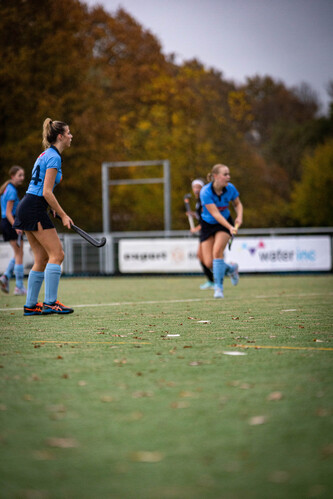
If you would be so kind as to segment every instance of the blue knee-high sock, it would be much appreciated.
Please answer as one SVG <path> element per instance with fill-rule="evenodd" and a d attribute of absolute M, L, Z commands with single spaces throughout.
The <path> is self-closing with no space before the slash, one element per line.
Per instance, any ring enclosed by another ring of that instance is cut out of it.
<path fill-rule="evenodd" d="M 213 262 L 213 268 L 214 282 L 217 287 L 222 288 L 223 286 L 223 282 L 225 271 L 226 265 L 223 259 L 214 259 Z"/>
<path fill-rule="evenodd" d="M 10 280 L 13 274 L 15 263 L 15 258 L 12 258 L 9 262 L 9 263 L 5 272 L 4 273 L 8 280 Z"/>
<path fill-rule="evenodd" d="M 27 291 L 26 304 L 27 307 L 31 307 L 35 305 L 38 301 L 38 297 L 44 278 L 44 272 L 35 271 L 31 270 L 29 274 Z"/>
<path fill-rule="evenodd" d="M 229 264 L 225 262 L 225 267 L 226 265 L 225 271 L 225 275 L 228 276 L 233 272 L 234 268 L 234 266 Z"/>
<path fill-rule="evenodd" d="M 23 264 L 15 264 L 14 268 L 14 272 L 16 279 L 16 287 L 20 289 L 24 288 L 23 287 L 24 269 Z"/>
<path fill-rule="evenodd" d="M 45 303 L 49 304 L 54 303 L 57 299 L 58 287 L 60 279 L 61 273 L 61 266 L 57 264 L 53 264 L 47 263 L 45 271 Z"/>

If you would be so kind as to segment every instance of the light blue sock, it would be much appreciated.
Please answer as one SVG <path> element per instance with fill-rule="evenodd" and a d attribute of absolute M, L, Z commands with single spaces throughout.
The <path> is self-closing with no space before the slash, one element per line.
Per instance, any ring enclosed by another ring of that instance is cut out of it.
<path fill-rule="evenodd" d="M 232 273 L 233 266 L 232 266 L 225 262 L 225 275 L 228 276 Z"/>
<path fill-rule="evenodd" d="M 58 287 L 60 279 L 61 273 L 61 266 L 57 264 L 53 264 L 47 263 L 45 271 L 45 303 L 50 304 L 54 303 L 57 299 Z"/>
<path fill-rule="evenodd" d="M 213 262 L 213 268 L 214 282 L 217 287 L 222 288 L 223 288 L 223 282 L 226 266 L 226 265 L 223 259 L 214 259 Z"/>
<path fill-rule="evenodd" d="M 27 307 L 31 307 L 35 305 L 38 301 L 38 297 L 44 278 L 44 272 L 35 271 L 31 270 L 29 274 L 27 291 L 26 304 Z"/>
<path fill-rule="evenodd" d="M 16 287 L 20 289 L 24 288 L 23 287 L 24 269 L 23 264 L 15 264 L 14 268 L 14 272 L 16 279 Z"/>
<path fill-rule="evenodd" d="M 226 264 L 226 269 L 225 274 L 226 276 L 230 276 L 235 270 L 237 266 L 234 264 L 231 265 L 226 263 L 225 266 Z"/>
<path fill-rule="evenodd" d="M 13 274 L 15 263 L 15 258 L 12 258 L 9 262 L 9 263 L 5 272 L 4 273 L 8 280 L 10 280 Z"/>

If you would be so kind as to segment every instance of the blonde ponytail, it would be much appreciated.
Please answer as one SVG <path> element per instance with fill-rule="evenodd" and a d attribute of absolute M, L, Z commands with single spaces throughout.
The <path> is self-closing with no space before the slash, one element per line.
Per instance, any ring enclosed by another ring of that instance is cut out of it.
<path fill-rule="evenodd" d="M 54 121 L 50 118 L 46 118 L 43 124 L 43 128 L 42 143 L 45 150 L 55 143 L 59 134 L 63 134 L 67 125 L 66 123 L 59 121 Z"/>

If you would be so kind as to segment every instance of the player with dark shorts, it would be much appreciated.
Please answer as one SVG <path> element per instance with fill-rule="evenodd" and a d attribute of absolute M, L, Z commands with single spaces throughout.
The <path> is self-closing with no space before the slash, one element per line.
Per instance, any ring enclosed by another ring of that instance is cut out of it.
<path fill-rule="evenodd" d="M 228 265 L 224 260 L 224 251 L 231 236 L 237 233 L 237 229 L 242 225 L 243 217 L 243 207 L 237 190 L 234 185 L 230 183 L 230 174 L 228 166 L 218 164 L 213 167 L 211 173 L 207 177 L 210 182 L 203 187 L 200 192 L 200 197 L 202 206 L 200 239 L 202 244 L 203 257 L 205 265 L 209 267 L 213 266 L 213 271 L 215 287 L 214 298 L 223 298 L 223 285 L 224 275 L 230 275 L 232 284 L 236 285 L 239 279 L 238 268 L 237 264 Z M 229 203 L 232 203 L 236 213 L 235 228 L 229 209 Z"/>
<path fill-rule="evenodd" d="M 12 166 L 9 171 L 10 179 L 5 182 L 0 188 L 1 202 L 1 231 L 5 242 L 9 242 L 14 252 L 14 258 L 11 259 L 4 273 L 0 278 L 0 288 L 4 293 L 9 293 L 9 283 L 14 272 L 16 281 L 14 292 L 16 296 L 27 294 L 23 282 L 24 277 L 23 256 L 23 249 L 22 230 L 17 230 L 13 229 L 16 211 L 19 200 L 17 189 L 24 181 L 24 171 L 22 167 L 18 166 Z"/>
<path fill-rule="evenodd" d="M 191 212 L 187 215 L 191 215 L 199 221 L 198 225 L 190 229 L 192 234 L 200 234 L 201 230 L 202 218 L 201 220 L 202 209 L 200 197 L 200 192 L 205 183 L 203 179 L 199 178 L 192 181 L 191 185 L 194 196 L 196 200 L 195 212 Z M 214 282 L 213 275 L 211 269 L 206 266 L 203 260 L 202 249 L 200 240 L 197 255 L 201 266 L 204 273 L 207 278 L 206 282 L 200 285 L 200 290 L 205 290 L 214 288 Z"/>
<path fill-rule="evenodd" d="M 58 289 L 61 272 L 61 266 L 64 256 L 62 245 L 53 223 L 47 213 L 48 206 L 61 217 L 64 226 L 70 229 L 73 222 L 61 207 L 53 193 L 53 189 L 62 180 L 62 162 L 61 153 L 71 145 L 72 137 L 68 125 L 60 121 L 53 121 L 49 117 L 43 123 L 43 143 L 45 150 L 37 159 L 33 167 L 31 180 L 26 194 L 18 206 L 15 221 L 14 228 L 24 230 L 34 255 L 34 264 L 29 274 L 27 296 L 24 312 L 26 316 L 55 314 L 67 314 L 72 313 L 73 309 L 65 306 L 57 300 Z M 38 296 L 45 277 L 45 296 L 44 303 L 38 302 Z"/>

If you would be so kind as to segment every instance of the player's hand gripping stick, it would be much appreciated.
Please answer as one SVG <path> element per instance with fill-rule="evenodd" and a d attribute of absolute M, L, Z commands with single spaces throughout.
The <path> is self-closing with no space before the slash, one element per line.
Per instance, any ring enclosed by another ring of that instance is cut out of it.
<path fill-rule="evenodd" d="M 189 201 L 191 197 L 191 194 L 187 194 L 184 196 L 184 200 L 185 210 L 188 217 L 190 228 L 194 230 L 195 226 L 192 214 L 191 213 L 190 201 Z"/>
<path fill-rule="evenodd" d="M 230 251 L 234 238 L 235 234 L 232 234 L 228 244 L 228 248 Z M 239 226 L 238 222 L 237 224 L 236 222 L 235 229 L 238 230 Z"/>

